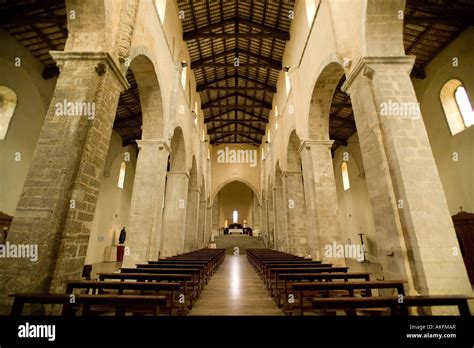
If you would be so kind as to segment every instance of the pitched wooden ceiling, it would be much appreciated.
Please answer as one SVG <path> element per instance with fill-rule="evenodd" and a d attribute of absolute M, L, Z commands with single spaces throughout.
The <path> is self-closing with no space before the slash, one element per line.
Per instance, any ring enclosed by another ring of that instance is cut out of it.
<path fill-rule="evenodd" d="M 182 24 L 184 33 L 183 38 L 187 42 L 191 60 L 191 68 L 194 72 L 205 121 L 212 144 L 225 143 L 261 143 L 270 112 L 279 74 L 282 69 L 282 59 L 286 42 L 289 38 L 290 14 L 294 6 L 294 1 L 281 0 L 249 1 L 226 0 L 214 1 L 209 0 L 205 1 L 178 0 L 178 6 L 183 15 Z"/>
<path fill-rule="evenodd" d="M 241 142 L 260 143 L 266 125 L 279 71 L 290 24 L 287 12 L 294 7 L 294 1 L 256 1 L 212 0 L 190 1 L 178 0 L 178 7 L 184 11 L 183 27 L 192 60 L 191 65 L 196 77 L 207 124 L 212 142 Z M 404 39 L 406 54 L 417 56 L 412 76 L 424 79 L 424 67 L 445 47 L 474 21 L 474 0 L 408 0 L 405 12 Z M 58 70 L 48 51 L 53 50 L 63 50 L 67 35 L 67 28 L 65 0 L 0 0 L 0 26 L 24 46 L 44 65 L 43 78 L 47 79 L 58 75 Z M 132 87 L 121 95 L 114 128 L 122 137 L 124 144 L 132 143 L 141 137 L 141 112 L 138 89 L 133 75 L 130 70 L 126 75 Z M 349 97 L 340 90 L 341 80 L 334 97 L 330 121 L 330 138 L 335 140 L 334 148 L 347 144 L 347 140 L 356 130 Z M 240 67 L 233 66 L 236 55 L 240 60 Z"/>

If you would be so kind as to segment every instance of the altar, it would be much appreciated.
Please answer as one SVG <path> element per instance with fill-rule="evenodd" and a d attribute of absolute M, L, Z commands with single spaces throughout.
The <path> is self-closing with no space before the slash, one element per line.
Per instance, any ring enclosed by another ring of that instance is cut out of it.
<path fill-rule="evenodd" d="M 243 234 L 244 232 L 245 231 L 241 228 L 229 228 L 229 231 L 228 229 L 229 234 Z"/>

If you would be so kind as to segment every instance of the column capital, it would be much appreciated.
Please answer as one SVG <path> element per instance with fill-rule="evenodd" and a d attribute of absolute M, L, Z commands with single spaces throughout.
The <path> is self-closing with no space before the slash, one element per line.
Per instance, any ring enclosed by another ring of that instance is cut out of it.
<path fill-rule="evenodd" d="M 295 175 L 302 175 L 302 172 L 300 171 L 282 171 L 281 176 L 282 178 L 286 176 Z"/>
<path fill-rule="evenodd" d="M 305 149 L 310 150 L 312 146 L 320 147 L 320 146 L 324 147 L 331 148 L 334 142 L 334 140 L 304 140 L 301 144 L 298 150 L 298 152 L 300 155 L 304 148 Z"/>
<path fill-rule="evenodd" d="M 79 52 L 57 51 L 51 51 L 49 52 L 59 68 L 61 70 L 64 65 L 65 61 L 73 61 L 77 60 L 88 61 L 96 61 L 107 65 L 118 81 L 122 88 L 122 91 L 126 90 L 130 88 L 130 86 L 126 78 L 119 67 L 111 56 L 108 52 Z"/>
<path fill-rule="evenodd" d="M 169 154 L 171 151 L 171 149 L 169 145 L 166 141 L 162 140 L 145 139 L 143 140 L 138 140 L 136 141 L 138 145 L 139 148 L 142 148 L 146 146 L 153 147 L 158 147 L 159 152 L 160 151 L 164 150 L 168 152 Z"/>
<path fill-rule="evenodd" d="M 350 73 L 341 88 L 342 91 L 349 93 L 349 89 L 352 84 L 361 74 L 370 78 L 373 76 L 374 72 L 378 71 L 391 69 L 404 70 L 409 74 L 415 62 L 416 56 L 389 56 L 387 57 L 364 57 L 360 58 L 354 68 Z"/>
<path fill-rule="evenodd" d="M 189 179 L 190 177 L 189 173 L 185 171 L 171 171 L 167 172 L 167 174 L 168 176 L 173 175 L 183 175 L 187 177 Z"/>

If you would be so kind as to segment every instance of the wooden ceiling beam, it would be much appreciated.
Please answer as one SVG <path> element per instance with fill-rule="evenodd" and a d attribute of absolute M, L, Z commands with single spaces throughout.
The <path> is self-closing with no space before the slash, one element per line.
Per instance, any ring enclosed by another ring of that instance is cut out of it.
<path fill-rule="evenodd" d="M 247 95 L 242 93 L 236 92 L 236 93 L 224 95 L 224 96 L 211 100 L 201 106 L 201 109 L 206 109 L 210 107 L 214 107 L 213 105 L 218 102 L 220 102 L 229 98 L 234 97 L 239 97 L 244 98 L 253 102 L 261 105 L 266 108 L 271 110 L 272 109 L 272 105 L 271 104 L 256 98 Z"/>
<path fill-rule="evenodd" d="M 186 41 L 201 38 L 214 38 L 218 37 L 225 38 L 260 38 L 267 37 L 278 38 L 284 40 L 289 40 L 290 36 L 289 32 L 280 30 L 242 18 L 237 17 L 233 17 L 228 19 L 214 23 L 210 25 L 199 28 L 183 33 L 183 40 Z M 240 25 L 240 23 L 253 28 L 257 28 L 263 32 L 260 33 L 214 33 L 210 32 L 211 30 L 224 27 L 227 25 L 236 23 Z"/>
<path fill-rule="evenodd" d="M 202 107 L 202 109 L 213 108 L 220 109 L 229 108 L 236 109 L 255 108 L 264 108 L 270 110 L 271 110 L 271 106 L 270 109 L 268 106 L 260 105 L 255 105 L 235 104 L 224 104 L 222 105 L 210 105 L 205 107 Z"/>
<path fill-rule="evenodd" d="M 330 115 L 330 120 L 334 120 L 343 124 L 349 126 L 353 128 L 356 128 L 356 124 L 354 120 L 351 119 L 346 117 L 343 117 L 333 114 Z"/>
<path fill-rule="evenodd" d="M 230 79 L 235 78 L 242 79 L 252 83 L 254 83 L 262 87 L 259 89 L 263 89 L 271 93 L 276 93 L 276 87 L 257 80 L 237 74 L 238 75 L 233 75 L 227 76 L 220 78 L 201 84 L 197 85 L 197 92 L 201 92 L 212 86 L 214 84 L 226 81 Z"/>
<path fill-rule="evenodd" d="M 233 54 L 235 58 L 236 56 L 244 55 L 253 58 L 259 61 L 268 64 L 266 65 L 277 70 L 282 70 L 282 62 L 271 58 L 262 56 L 242 49 L 231 49 L 233 50 L 228 50 L 218 54 L 200 59 L 191 63 L 191 69 L 194 69 L 209 65 L 207 64 L 216 59 L 228 56 L 229 54 Z M 239 66 L 244 66 L 244 64 L 239 64 Z M 211 66 L 215 66 L 213 62 Z M 232 61 L 231 65 L 234 66 Z"/>

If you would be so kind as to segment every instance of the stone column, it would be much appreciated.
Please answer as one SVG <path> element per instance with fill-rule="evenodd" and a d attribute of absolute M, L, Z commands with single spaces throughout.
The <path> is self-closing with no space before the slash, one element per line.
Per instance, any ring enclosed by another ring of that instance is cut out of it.
<path fill-rule="evenodd" d="M 275 225 L 275 220 L 273 200 L 273 188 L 271 187 L 268 192 L 267 202 L 267 211 L 268 231 L 266 237 L 267 246 L 270 248 L 274 248 Z"/>
<path fill-rule="evenodd" d="M 265 195 L 265 193 L 262 197 L 262 208 L 261 213 L 262 219 L 260 235 L 262 238 L 267 232 L 268 228 L 267 209 L 267 202 L 266 204 L 267 199 Z"/>
<path fill-rule="evenodd" d="M 468 293 L 472 292 L 455 233 L 440 180 L 423 121 L 418 108 L 407 109 L 414 104 L 418 106 L 416 97 L 409 74 L 414 62 L 414 57 L 374 57 L 361 59 L 342 87 L 350 93 L 356 120 L 376 230 L 380 257 L 386 278 L 411 279 L 410 269 L 412 273 L 415 289 L 424 294 Z"/>
<path fill-rule="evenodd" d="M 257 196 L 253 193 L 253 203 L 252 208 L 253 206 L 252 212 L 253 226 L 251 226 L 253 231 L 260 231 L 261 229 L 261 207 L 258 200 Z"/>
<path fill-rule="evenodd" d="M 129 222 L 126 246 L 129 250 L 129 255 L 124 255 L 123 267 L 133 267 L 138 263 L 145 263 L 149 260 L 157 260 L 160 248 L 165 186 L 167 171 L 167 166 L 170 149 L 167 143 L 161 140 L 142 140 L 137 142 L 140 149 L 138 156 L 131 202 Z"/>
<path fill-rule="evenodd" d="M 208 201 L 206 206 L 207 208 L 206 216 L 205 233 L 206 238 L 205 240 L 205 244 L 206 246 L 209 242 L 211 238 L 212 232 L 212 205 Z"/>
<path fill-rule="evenodd" d="M 192 188 L 188 190 L 187 208 L 186 219 L 185 242 L 185 246 L 184 251 L 188 252 L 196 249 L 198 229 L 199 197 L 200 193 L 198 188 Z"/>
<path fill-rule="evenodd" d="M 299 171 L 283 171 L 282 174 L 283 189 L 284 195 L 284 202 L 286 217 L 286 224 L 288 243 L 288 252 L 302 256 L 308 256 L 308 243 L 306 231 L 306 221 L 305 198 L 302 173 Z"/>
<path fill-rule="evenodd" d="M 51 51 L 52 55 L 60 67 L 61 73 L 57 81 L 54 94 L 46 116 L 17 207 L 7 241 L 11 244 L 23 244 L 36 245 L 38 249 L 38 260 L 33 262 L 29 259 L 0 259 L 0 313 L 5 314 L 9 312 L 11 300 L 6 295 L 17 292 L 62 292 L 67 279 L 80 278 L 88 245 L 90 230 L 95 210 L 120 92 L 129 87 L 128 83 L 108 53 L 95 52 L 61 52 Z"/>
<path fill-rule="evenodd" d="M 282 251 L 288 251 L 288 239 L 286 227 L 285 200 L 284 199 L 283 186 L 276 186 L 272 189 L 274 190 L 273 196 L 274 200 L 275 218 L 275 249 Z"/>
<path fill-rule="evenodd" d="M 160 257 L 166 257 L 179 254 L 184 252 L 186 211 L 187 209 L 187 198 L 189 175 L 187 172 L 168 172 L 167 177 L 163 223 L 163 228 Z"/>
<path fill-rule="evenodd" d="M 219 231 L 220 226 L 219 219 L 219 208 L 218 195 L 214 198 L 213 207 L 212 218 L 213 222 L 212 225 L 213 231 Z"/>
<path fill-rule="evenodd" d="M 325 247 L 334 243 L 338 245 L 343 243 L 338 216 L 338 206 L 333 164 L 331 153 L 332 140 L 326 140 L 310 141 L 306 140 L 302 144 L 299 150 L 302 160 L 305 192 L 307 227 L 309 250 L 310 254 L 313 258 L 337 265 L 345 265 L 345 258 L 326 257 L 325 253 Z"/>
<path fill-rule="evenodd" d="M 205 244 L 205 235 L 206 225 L 207 205 L 206 207 L 207 202 L 205 199 L 201 199 L 199 203 L 199 207 L 198 226 L 198 236 L 197 247 L 198 249 L 202 248 Z"/>

